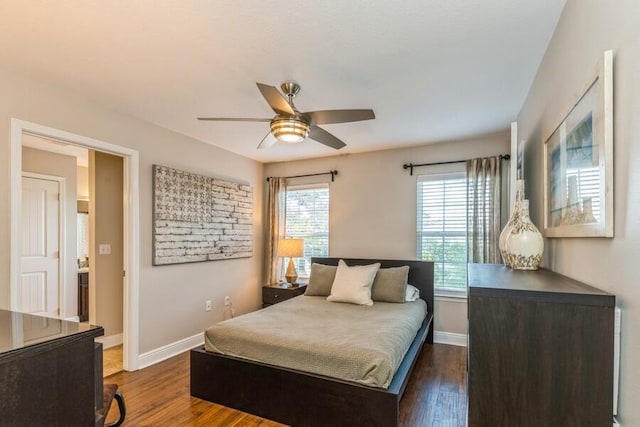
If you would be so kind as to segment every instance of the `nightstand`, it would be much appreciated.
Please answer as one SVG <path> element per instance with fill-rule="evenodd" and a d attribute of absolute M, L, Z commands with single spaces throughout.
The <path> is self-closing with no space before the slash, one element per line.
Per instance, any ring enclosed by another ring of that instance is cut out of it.
<path fill-rule="evenodd" d="M 301 284 L 296 287 L 285 288 L 278 284 L 274 284 L 272 285 L 267 285 L 263 286 L 262 291 L 263 308 L 292 298 L 304 294 L 307 284 Z"/>

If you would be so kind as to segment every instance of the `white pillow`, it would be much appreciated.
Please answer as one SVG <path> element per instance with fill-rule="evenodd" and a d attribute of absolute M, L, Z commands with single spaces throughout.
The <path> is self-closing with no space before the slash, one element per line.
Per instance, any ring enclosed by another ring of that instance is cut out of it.
<path fill-rule="evenodd" d="M 420 294 L 419 289 L 415 287 L 412 285 L 408 284 L 406 290 L 405 301 L 408 302 L 413 302 L 420 298 Z"/>
<path fill-rule="evenodd" d="M 362 266 L 355 266 L 349 267 L 343 260 L 339 260 L 338 266 L 333 284 L 331 289 L 331 293 L 327 298 L 328 301 L 335 302 L 343 302 L 370 306 L 374 304 L 371 298 L 371 288 L 377 272 L 381 264 L 379 263 Z"/>

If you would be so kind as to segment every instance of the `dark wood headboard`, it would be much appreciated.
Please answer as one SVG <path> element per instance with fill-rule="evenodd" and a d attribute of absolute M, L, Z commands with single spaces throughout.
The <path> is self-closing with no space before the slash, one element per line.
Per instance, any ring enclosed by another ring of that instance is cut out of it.
<path fill-rule="evenodd" d="M 409 272 L 408 283 L 416 287 L 420 290 L 420 297 L 427 302 L 429 312 L 435 314 L 434 293 L 434 267 L 433 262 L 427 261 L 403 260 L 356 259 L 342 258 L 327 258 L 313 257 L 311 261 L 316 263 L 337 266 L 340 259 L 344 260 L 349 265 L 365 265 L 380 262 L 382 268 L 398 267 L 408 265 L 410 268 Z"/>

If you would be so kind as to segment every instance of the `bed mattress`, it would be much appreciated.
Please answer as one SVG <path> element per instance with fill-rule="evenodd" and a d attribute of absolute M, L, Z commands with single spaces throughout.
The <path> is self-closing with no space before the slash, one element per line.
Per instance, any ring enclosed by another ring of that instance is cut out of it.
<path fill-rule="evenodd" d="M 207 351 L 354 382 L 374 387 L 387 388 L 403 358 L 427 314 L 427 304 L 422 300 L 400 304 L 394 303 L 375 302 L 373 306 L 362 306 L 343 303 L 327 302 L 325 297 L 307 296 L 303 295 L 249 314 L 218 323 L 205 331 L 205 347 Z"/>

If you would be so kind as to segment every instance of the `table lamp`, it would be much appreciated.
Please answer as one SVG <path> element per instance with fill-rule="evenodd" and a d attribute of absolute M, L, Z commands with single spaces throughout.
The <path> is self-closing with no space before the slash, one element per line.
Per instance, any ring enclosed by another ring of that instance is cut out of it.
<path fill-rule="evenodd" d="M 297 280 L 297 274 L 293 260 L 294 257 L 302 257 L 304 252 L 304 243 L 303 239 L 287 238 L 289 239 L 280 239 L 278 247 L 278 256 L 283 257 L 289 257 L 288 267 L 285 275 L 286 281 L 292 284 Z"/>

